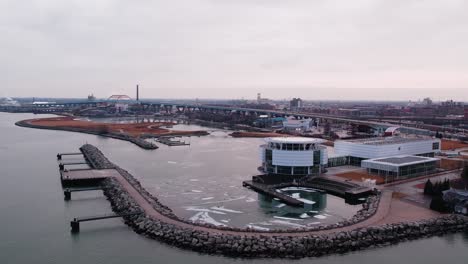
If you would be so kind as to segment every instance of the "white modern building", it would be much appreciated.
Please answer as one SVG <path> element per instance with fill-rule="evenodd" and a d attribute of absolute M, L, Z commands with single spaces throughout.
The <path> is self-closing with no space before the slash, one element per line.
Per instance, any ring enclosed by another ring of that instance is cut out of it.
<path fill-rule="evenodd" d="M 386 137 L 370 138 L 351 140 L 339 140 L 335 142 L 335 154 L 338 156 L 346 156 L 350 157 L 350 164 L 355 165 L 361 165 L 361 160 L 389 157 L 403 155 L 412 155 L 433 157 L 435 153 L 440 152 L 441 143 L 440 139 L 425 137 L 402 137 L 395 136 L 391 137 Z"/>
<path fill-rule="evenodd" d="M 386 182 L 396 180 L 409 178 L 422 175 L 426 175 L 432 173 L 436 170 L 439 159 L 430 157 L 426 157 L 405 155 L 396 156 L 384 158 L 378 158 L 363 160 L 361 164 L 362 167 L 367 169 L 368 173 L 376 174 L 384 177 Z"/>
<path fill-rule="evenodd" d="M 275 137 L 275 138 L 266 138 L 266 144 L 260 147 L 260 152 L 262 164 L 261 169 L 264 172 L 269 174 L 292 175 L 317 175 L 323 172 L 323 171 L 328 161 L 327 148 L 320 144 L 325 141 L 321 139 L 298 137 Z"/>
<path fill-rule="evenodd" d="M 297 133 L 304 132 L 309 132 L 311 129 L 311 125 L 312 119 L 301 119 L 297 120 L 292 118 L 289 118 L 283 122 L 283 128 L 285 131 L 292 132 L 299 132 Z"/>

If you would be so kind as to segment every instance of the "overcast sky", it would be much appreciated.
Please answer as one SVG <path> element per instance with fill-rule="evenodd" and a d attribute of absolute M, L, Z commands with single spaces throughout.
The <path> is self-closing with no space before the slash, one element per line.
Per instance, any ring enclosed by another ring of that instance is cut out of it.
<path fill-rule="evenodd" d="M 118 92 L 134 96 L 135 84 L 140 83 L 142 96 L 152 98 L 255 98 L 258 91 L 265 97 L 281 99 L 299 96 L 306 99 L 416 99 L 429 96 L 436 100 L 451 99 L 468 101 L 468 1 L 462 0 L 183 0 L 0 0 L 0 96 L 29 96 L 84 97 L 93 92 L 97 97 L 107 97 Z"/>

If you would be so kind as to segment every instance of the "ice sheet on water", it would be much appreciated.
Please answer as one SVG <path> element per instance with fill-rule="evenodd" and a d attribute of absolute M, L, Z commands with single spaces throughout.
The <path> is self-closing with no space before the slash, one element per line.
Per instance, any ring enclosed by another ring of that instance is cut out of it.
<path fill-rule="evenodd" d="M 207 223 L 212 224 L 216 226 L 226 226 L 226 225 L 217 221 L 210 216 L 209 216 L 208 212 L 199 212 L 190 218 L 190 221 L 194 222 Z"/>
<path fill-rule="evenodd" d="M 315 201 L 307 200 L 309 199 L 299 198 L 295 198 L 298 200 L 304 203 L 305 204 L 307 204 L 312 205 L 316 203 Z"/>
<path fill-rule="evenodd" d="M 206 198 L 201 198 L 201 200 L 210 200 L 214 198 L 215 197 L 204 197 Z"/>
<path fill-rule="evenodd" d="M 216 214 L 225 215 L 226 213 L 218 211 L 216 211 L 208 209 L 196 207 L 186 207 L 184 208 L 188 211 L 196 211 L 201 212 L 212 213 Z"/>
<path fill-rule="evenodd" d="M 271 229 L 267 228 L 258 226 L 251 224 L 247 224 L 249 225 L 245 225 L 249 228 L 251 228 L 257 230 L 265 231 L 269 231 Z"/>
<path fill-rule="evenodd" d="M 215 207 L 211 207 L 210 209 L 220 211 L 232 213 L 243 213 L 242 211 L 238 211 L 226 208 L 223 206 L 213 206 Z"/>
<path fill-rule="evenodd" d="M 305 218 L 309 218 L 310 216 L 306 213 L 304 213 L 300 215 L 300 218 L 305 219 Z"/>
<path fill-rule="evenodd" d="M 202 191 L 198 190 L 190 190 L 194 193 L 202 193 Z"/>
<path fill-rule="evenodd" d="M 304 221 L 301 219 L 291 218 L 287 217 L 275 216 L 273 216 L 273 218 L 285 220 L 296 221 Z"/>
<path fill-rule="evenodd" d="M 317 190 L 312 188 L 300 187 L 285 187 L 287 188 L 282 188 L 277 190 L 278 192 L 291 191 L 297 191 L 312 192 L 316 192 Z"/>
<path fill-rule="evenodd" d="M 317 215 L 314 215 L 314 218 L 320 219 L 324 219 L 328 218 L 324 215 L 319 215 L 321 214 Z"/>
<path fill-rule="evenodd" d="M 271 220 L 273 221 L 269 221 L 272 223 L 282 225 L 290 226 L 299 228 L 306 227 L 303 225 L 299 224 L 286 221 L 280 220 Z"/>
<path fill-rule="evenodd" d="M 283 203 L 282 203 L 280 204 L 275 207 L 280 208 L 281 208 L 287 205 Z"/>

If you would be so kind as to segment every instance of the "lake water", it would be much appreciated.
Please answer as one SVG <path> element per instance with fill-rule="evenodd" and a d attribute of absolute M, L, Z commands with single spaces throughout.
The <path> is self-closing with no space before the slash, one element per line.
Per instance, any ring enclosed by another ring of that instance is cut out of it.
<path fill-rule="evenodd" d="M 23 128 L 14 126 L 15 121 L 35 117 L 31 114 L 14 114 L 0 113 L 0 159 L 1 177 L 0 190 L 0 235 L 0 263 L 177 263 L 283 263 L 285 260 L 246 260 L 204 255 L 171 247 L 143 237 L 133 232 L 119 219 L 114 219 L 85 223 L 78 235 L 70 235 L 69 221 L 74 217 L 112 212 L 110 206 L 100 191 L 73 193 L 71 202 L 64 202 L 55 156 L 58 152 L 75 151 L 84 143 L 91 143 L 100 148 L 110 159 L 140 178 L 148 188 L 159 193 L 165 192 L 163 202 L 175 207 L 175 212 L 192 216 L 197 211 L 187 211 L 184 204 L 195 206 L 211 192 L 205 189 L 186 196 L 180 195 L 174 198 L 169 196 L 178 189 L 170 190 L 171 184 L 162 185 L 164 181 L 156 181 L 154 175 L 159 175 L 163 178 L 172 176 L 167 172 L 167 166 L 178 165 L 189 155 L 201 154 L 175 148 L 169 154 L 164 147 L 154 151 L 151 158 L 140 160 L 147 152 L 128 142 L 77 133 Z M 316 259 L 287 260 L 296 263 L 376 263 L 405 263 L 409 261 L 416 263 L 464 262 L 468 255 L 468 234 L 455 234 L 409 242 L 384 248 L 368 250 L 341 255 L 334 255 Z M 263 214 L 265 209 L 257 195 L 240 187 L 233 188 L 232 197 L 238 192 L 245 192 L 249 193 L 241 205 L 250 204 L 259 211 L 258 215 Z M 239 168 L 239 176 L 231 176 L 236 183 L 250 172 L 255 173 L 255 169 Z M 209 206 L 221 206 L 248 214 L 252 212 L 228 203 L 222 203 Z M 224 167 L 231 164 L 219 165 L 213 154 L 211 158 L 218 176 Z M 191 149 L 209 139 L 210 138 L 191 138 Z M 197 181 L 190 181 L 180 189 L 193 192 L 193 185 Z M 245 160 L 245 164 L 258 166 L 258 158 Z M 239 139 L 249 146 L 257 143 L 244 139 Z M 158 161 L 160 156 L 167 156 L 165 163 Z M 217 181 L 209 188 L 217 188 L 219 182 Z M 256 199 L 256 202 L 246 202 L 248 198 Z M 191 199 L 192 195 L 201 199 Z M 331 206 L 328 198 L 326 206 Z M 192 204 L 187 204 L 189 200 L 194 200 Z M 197 168 L 193 163 L 190 168 Z M 158 188 L 157 184 L 164 186 Z"/>

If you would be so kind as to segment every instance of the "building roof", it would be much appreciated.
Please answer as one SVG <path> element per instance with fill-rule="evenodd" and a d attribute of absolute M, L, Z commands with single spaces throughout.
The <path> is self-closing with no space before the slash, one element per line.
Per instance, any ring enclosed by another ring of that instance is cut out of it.
<path fill-rule="evenodd" d="M 428 162 L 436 161 L 440 160 L 438 158 L 424 157 L 419 156 L 403 155 L 398 155 L 400 156 L 395 156 L 383 158 L 380 158 L 370 159 L 362 161 L 363 168 L 365 164 L 365 163 L 369 163 L 383 165 L 392 166 L 396 166 L 398 167 L 411 165 Z"/>
<path fill-rule="evenodd" d="M 434 140 L 433 138 L 427 137 L 404 137 L 395 136 L 391 137 L 386 137 L 366 138 L 362 139 L 344 140 L 340 140 L 338 141 L 345 142 L 367 145 L 386 145 L 397 144 L 413 142 Z"/>
<path fill-rule="evenodd" d="M 265 141 L 273 143 L 281 143 L 300 144 L 320 144 L 326 142 L 324 141 L 326 140 L 317 138 L 299 137 L 269 137 L 271 138 L 266 138 Z"/>

